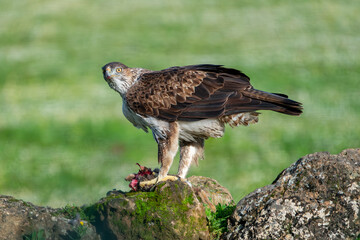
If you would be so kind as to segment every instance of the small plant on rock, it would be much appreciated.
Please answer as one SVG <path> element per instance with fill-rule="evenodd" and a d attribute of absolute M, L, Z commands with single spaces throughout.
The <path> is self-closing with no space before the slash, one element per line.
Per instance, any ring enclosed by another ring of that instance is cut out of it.
<path fill-rule="evenodd" d="M 214 239 L 220 239 L 221 235 L 227 231 L 227 221 L 228 219 L 234 211 L 236 207 L 235 205 L 226 205 L 218 204 L 216 207 L 216 211 L 212 212 L 210 208 L 206 207 L 206 212 L 208 223 L 209 229 Z"/>
<path fill-rule="evenodd" d="M 45 232 L 42 228 L 41 230 L 34 230 L 31 234 L 23 236 L 23 239 L 26 240 L 43 240 L 47 239 L 45 237 Z"/>

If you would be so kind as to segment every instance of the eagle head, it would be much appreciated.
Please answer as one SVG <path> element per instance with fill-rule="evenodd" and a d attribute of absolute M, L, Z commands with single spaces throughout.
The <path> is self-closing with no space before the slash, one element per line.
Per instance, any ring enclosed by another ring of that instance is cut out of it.
<path fill-rule="evenodd" d="M 103 75 L 103 76 L 105 80 L 111 88 L 118 92 L 123 96 L 125 95 L 128 89 L 132 84 L 134 81 L 134 77 L 132 73 L 130 68 L 123 64 L 119 62 L 111 62 L 102 67 Z"/>

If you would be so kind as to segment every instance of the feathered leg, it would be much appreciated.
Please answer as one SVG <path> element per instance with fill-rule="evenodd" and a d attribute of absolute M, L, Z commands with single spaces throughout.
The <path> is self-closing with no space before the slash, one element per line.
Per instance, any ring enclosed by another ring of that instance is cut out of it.
<path fill-rule="evenodd" d="M 197 142 L 187 142 L 181 141 L 180 144 L 180 160 L 178 172 L 178 176 L 181 178 L 185 178 L 188 171 L 192 162 L 196 163 L 197 166 L 198 162 L 198 158 L 199 159 L 203 158 L 204 143 L 204 139 L 198 139 Z"/>
<path fill-rule="evenodd" d="M 155 184 L 160 181 L 173 180 L 177 180 L 177 177 L 167 175 L 173 162 L 173 160 L 178 150 L 178 146 L 179 130 L 178 124 L 176 122 L 172 122 L 169 127 L 169 131 L 167 134 L 166 138 L 162 139 L 157 139 L 158 145 L 158 160 L 161 165 L 159 175 L 154 179 L 148 181 L 140 182 L 141 187 L 147 186 Z"/>

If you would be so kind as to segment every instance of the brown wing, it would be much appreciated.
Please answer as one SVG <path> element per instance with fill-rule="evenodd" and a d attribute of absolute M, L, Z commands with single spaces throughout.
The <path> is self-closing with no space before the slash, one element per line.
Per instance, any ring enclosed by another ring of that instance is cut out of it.
<path fill-rule="evenodd" d="M 297 106 L 301 104 L 287 98 L 285 95 L 279 95 L 263 92 L 253 89 L 247 76 L 238 70 L 225 68 L 219 65 L 211 65 L 205 64 L 180 67 L 175 67 L 159 71 L 147 73 L 143 74 L 139 80 L 129 89 L 126 96 L 129 107 L 135 112 L 141 115 L 147 116 L 151 116 L 170 121 L 180 120 L 187 121 L 193 121 L 210 118 L 214 118 L 235 113 L 253 111 L 265 109 L 272 110 L 294 115 L 300 114 L 301 110 L 289 111 L 286 105 Z M 271 101 L 267 102 L 268 97 Z"/>

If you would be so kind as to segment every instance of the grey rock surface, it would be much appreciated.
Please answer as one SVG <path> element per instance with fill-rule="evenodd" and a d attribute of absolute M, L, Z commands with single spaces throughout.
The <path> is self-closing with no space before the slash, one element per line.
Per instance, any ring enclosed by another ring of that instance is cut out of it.
<path fill-rule="evenodd" d="M 58 239 L 87 239 L 91 240 L 100 239 L 98 235 L 96 234 L 95 229 L 90 223 L 77 218 L 72 219 L 66 217 L 61 209 L 55 209 L 48 207 L 42 207 L 34 205 L 31 203 L 16 199 L 9 196 L 0 195 L 0 239 L 8 240 L 9 239 Z"/>
<path fill-rule="evenodd" d="M 348 149 L 335 156 L 325 152 L 310 154 L 300 159 L 288 168 L 284 170 L 272 184 L 256 190 L 244 198 L 238 203 L 235 211 L 229 221 L 228 232 L 222 239 L 356 239 L 360 233 L 360 149 Z"/>

